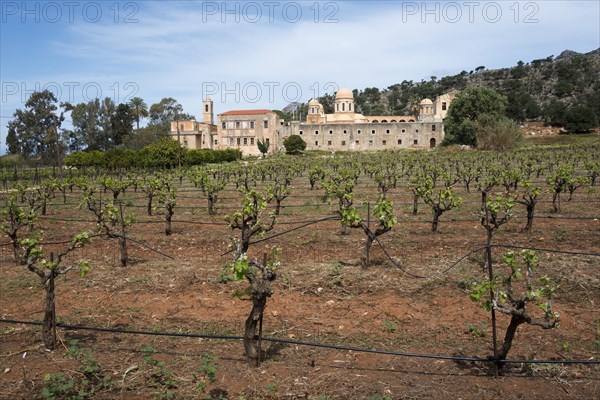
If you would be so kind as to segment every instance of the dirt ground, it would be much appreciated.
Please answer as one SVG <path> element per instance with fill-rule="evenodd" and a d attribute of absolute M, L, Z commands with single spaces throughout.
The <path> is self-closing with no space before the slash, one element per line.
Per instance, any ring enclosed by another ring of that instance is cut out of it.
<path fill-rule="evenodd" d="M 95 399 L 190 399 L 194 398 L 263 399 L 580 399 L 600 398 L 600 369 L 599 365 L 511 363 L 497 379 L 488 363 L 377 354 L 293 344 L 262 342 L 266 357 L 258 369 L 246 365 L 241 341 L 143 335 L 59 329 L 60 348 L 49 352 L 42 346 L 40 326 L 0 323 L 0 399 L 44 398 L 44 388 L 57 388 L 56 372 Z M 471 255 L 445 273 L 457 259 L 485 243 L 485 232 L 477 220 L 477 193 L 462 192 L 463 207 L 442 216 L 438 233 L 432 235 L 428 221 L 431 212 L 421 203 L 418 215 L 412 216 L 409 191 L 398 187 L 391 194 L 399 221 L 393 231 L 380 237 L 387 252 L 401 267 L 395 266 L 377 244 L 372 249 L 373 266 L 365 270 L 356 265 L 366 236 L 359 229 L 342 236 L 337 221 L 317 223 L 251 246 L 250 256 L 260 257 L 275 245 L 283 250 L 274 293 L 266 308 L 263 336 L 307 342 L 408 353 L 487 358 L 492 352 L 490 315 L 469 299 L 469 284 L 483 275 L 483 252 Z M 57 313 L 60 323 L 131 330 L 240 336 L 251 304 L 232 295 L 246 286 L 244 282 L 226 282 L 230 230 L 221 217 L 237 206 L 237 195 L 232 189 L 222 196 L 218 216 L 208 216 L 200 193 L 190 189 L 180 191 L 172 236 L 164 237 L 161 215 L 146 216 L 141 194 L 129 192 L 139 221 L 127 233 L 172 259 L 130 241 L 131 266 L 118 268 L 117 244 L 103 239 L 69 256 L 68 261 L 86 257 L 93 266 L 85 279 L 71 272 L 57 281 Z M 600 257 L 541 253 L 540 272 L 560 282 L 553 304 L 562 317 L 559 328 L 550 330 L 524 325 L 519 328 L 509 359 L 551 359 L 598 360 L 600 353 Z M 600 225 L 599 216 L 600 195 L 581 189 L 571 202 L 564 202 L 562 214 L 551 214 L 548 194 L 540 205 L 531 236 L 523 232 L 523 210 L 498 232 L 497 243 L 594 253 L 600 248 Z M 37 276 L 14 264 L 8 246 L 0 247 L 0 317 L 6 319 L 41 321 L 43 311 L 43 291 Z M 332 215 L 335 207 L 320 203 L 321 190 L 310 191 L 306 179 L 296 183 L 277 226 L 266 237 L 302 226 L 302 222 Z M 57 198 L 42 221 L 45 239 L 60 240 L 92 227 L 93 223 L 61 220 L 65 218 L 91 219 L 90 214 L 76 208 L 77 194 L 73 193 L 65 206 Z M 499 344 L 509 319 L 499 314 Z M 501 249 L 495 249 L 495 260 L 501 269 Z M 373 189 L 364 187 L 365 200 Z M 409 274 L 433 276 L 419 279 Z"/>

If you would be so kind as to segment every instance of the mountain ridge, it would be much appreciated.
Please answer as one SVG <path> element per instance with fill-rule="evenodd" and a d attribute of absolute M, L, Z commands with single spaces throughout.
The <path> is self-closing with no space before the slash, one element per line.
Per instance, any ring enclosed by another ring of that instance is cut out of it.
<path fill-rule="evenodd" d="M 519 122 L 529 120 L 546 122 L 550 124 L 562 125 L 562 120 L 569 109 L 578 106 L 588 107 L 600 120 L 600 48 L 585 53 L 581 53 L 566 49 L 556 57 L 550 56 L 544 59 L 535 59 L 529 62 L 518 61 L 516 66 L 489 70 L 481 66 L 469 72 L 465 71 L 438 79 L 433 75 L 429 81 L 414 82 L 405 80 L 384 89 L 374 88 L 353 89 L 356 112 L 366 115 L 404 115 L 411 114 L 415 104 L 425 98 L 432 99 L 442 94 L 455 90 L 460 91 L 468 87 L 481 86 L 490 87 L 508 98 L 507 116 Z M 319 98 L 327 113 L 333 112 L 333 102 L 335 94 L 327 94 Z"/>

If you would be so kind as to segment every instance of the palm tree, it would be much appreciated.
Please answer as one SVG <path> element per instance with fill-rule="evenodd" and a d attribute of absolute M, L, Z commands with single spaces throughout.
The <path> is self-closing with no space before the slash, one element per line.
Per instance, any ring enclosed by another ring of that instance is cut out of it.
<path fill-rule="evenodd" d="M 135 97 L 130 100 L 128 104 L 134 112 L 137 126 L 137 130 L 139 131 L 139 124 L 140 118 L 147 117 L 148 115 L 148 106 L 141 97 Z"/>
<path fill-rule="evenodd" d="M 421 101 L 419 97 L 415 95 L 410 98 L 408 102 L 408 108 L 411 114 L 418 118 L 419 117 L 420 109 L 420 105 Z"/>

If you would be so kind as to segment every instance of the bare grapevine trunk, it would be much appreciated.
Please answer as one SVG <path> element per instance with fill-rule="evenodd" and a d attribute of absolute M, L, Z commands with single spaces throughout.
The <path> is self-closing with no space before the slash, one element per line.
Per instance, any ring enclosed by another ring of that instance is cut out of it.
<path fill-rule="evenodd" d="M 531 232 L 532 228 L 533 221 L 534 215 L 535 204 L 527 204 L 526 209 L 527 207 L 527 222 L 525 227 L 524 230 L 529 233 Z"/>
<path fill-rule="evenodd" d="M 259 337 L 258 332 L 258 327 L 263 315 L 267 300 L 267 296 L 253 296 L 252 300 L 253 304 L 253 308 L 245 323 L 244 344 L 245 352 L 247 361 L 250 366 L 258 366 L 260 355 L 258 345 L 258 341 Z"/>
<path fill-rule="evenodd" d="M 253 305 L 252 310 L 245 323 L 245 329 L 243 342 L 247 361 L 250 366 L 258 366 L 260 361 L 261 352 L 259 339 L 261 332 L 263 314 L 269 297 L 274 293 L 270 286 L 271 282 L 276 279 L 276 273 L 265 265 L 257 263 L 255 265 L 260 271 L 259 277 L 248 273 L 247 278 L 251 285 L 252 289 L 252 301 Z"/>
<path fill-rule="evenodd" d="M 209 215 L 214 215 L 216 214 L 215 207 L 214 207 L 217 200 L 217 196 L 215 195 L 209 195 L 207 196 L 208 202 L 208 211 Z"/>
<path fill-rule="evenodd" d="M 555 192 L 553 195 L 553 204 L 554 212 L 556 213 L 560 212 L 560 192 Z"/>
<path fill-rule="evenodd" d="M 368 268 L 370 265 L 370 250 L 375 239 L 375 235 L 371 233 L 367 235 L 367 240 L 365 244 L 365 247 L 363 251 L 363 255 L 361 258 L 361 266 L 364 268 Z"/>
<path fill-rule="evenodd" d="M 10 237 L 12 243 L 13 251 L 16 266 L 17 265 L 24 265 L 26 261 L 22 259 L 21 254 L 21 249 L 19 245 L 18 238 L 16 232 L 12 232 L 7 235 Z"/>
<path fill-rule="evenodd" d="M 487 191 L 483 190 L 481 193 L 481 210 L 482 212 L 485 211 L 487 196 Z"/>
<path fill-rule="evenodd" d="M 153 196 L 148 196 L 147 211 L 147 213 L 150 217 L 152 214 L 152 208 L 153 200 Z"/>
<path fill-rule="evenodd" d="M 126 237 L 126 228 L 124 216 L 123 211 L 123 207 L 122 203 L 119 203 L 119 211 L 120 217 L 121 231 L 118 240 L 119 244 L 120 256 L 120 261 L 121 267 L 126 267 L 128 263 L 128 257 Z"/>
<path fill-rule="evenodd" d="M 128 258 L 127 245 L 125 236 L 123 231 L 123 234 L 119 236 L 118 241 L 119 245 L 120 259 L 120 263 L 121 267 L 126 267 L 128 263 Z"/>
<path fill-rule="evenodd" d="M 172 215 L 168 213 L 166 214 L 165 215 L 165 234 L 166 236 L 170 236 L 172 233 L 172 222 L 171 224 Z"/>
<path fill-rule="evenodd" d="M 172 234 L 172 217 L 174 213 L 172 207 L 167 207 L 165 214 L 165 235 L 168 236 Z"/>
<path fill-rule="evenodd" d="M 432 231 L 434 234 L 437 230 L 439 221 L 439 218 L 442 214 L 443 213 L 438 210 L 434 209 L 433 214 L 432 227 Z"/>
<path fill-rule="evenodd" d="M 345 224 L 341 224 L 340 236 L 341 235 L 346 235 L 350 233 L 348 232 L 350 232 L 348 228 Z"/>
<path fill-rule="evenodd" d="M 510 351 L 514 337 L 519 326 L 526 321 L 521 316 L 512 315 L 510 323 L 506 331 L 505 336 L 502 347 L 499 352 L 498 357 L 499 360 L 505 360 L 509 351 Z M 500 370 L 504 367 L 505 363 L 499 363 L 498 367 Z"/>
<path fill-rule="evenodd" d="M 56 323 L 55 300 L 55 276 L 52 270 L 44 283 L 45 295 L 46 293 L 45 302 L 45 308 L 42 333 L 44 345 L 48 349 L 53 350 L 56 346 Z"/>
<path fill-rule="evenodd" d="M 413 215 L 417 215 L 418 211 L 418 197 L 415 193 L 413 200 L 413 208 L 412 213 Z"/>

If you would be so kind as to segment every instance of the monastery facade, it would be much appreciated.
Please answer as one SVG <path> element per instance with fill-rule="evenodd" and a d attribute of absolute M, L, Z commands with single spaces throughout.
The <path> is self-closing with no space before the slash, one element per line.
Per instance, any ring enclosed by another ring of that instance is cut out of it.
<path fill-rule="evenodd" d="M 218 124 L 214 123 L 212 110 L 213 104 L 209 98 L 203 102 L 203 121 L 176 121 L 171 124 L 171 136 L 187 148 L 194 149 L 207 148 L 216 149 L 239 148 L 244 155 L 260 155 L 257 145 L 258 141 L 270 143 L 269 153 L 284 149 L 283 141 L 292 134 L 300 135 L 307 144 L 307 150 L 348 151 L 411 148 L 425 149 L 438 146 L 444 138 L 443 120 L 446 115 L 450 104 L 458 92 L 448 93 L 440 96 L 433 101 L 425 99 L 420 103 L 418 116 L 365 116 L 356 112 L 352 91 L 340 88 L 335 97 L 333 114 L 325 114 L 323 106 L 315 98 L 309 101 L 306 122 L 292 121 L 287 123 L 272 111 L 264 109 L 254 110 L 234 110 L 219 114 Z"/>

